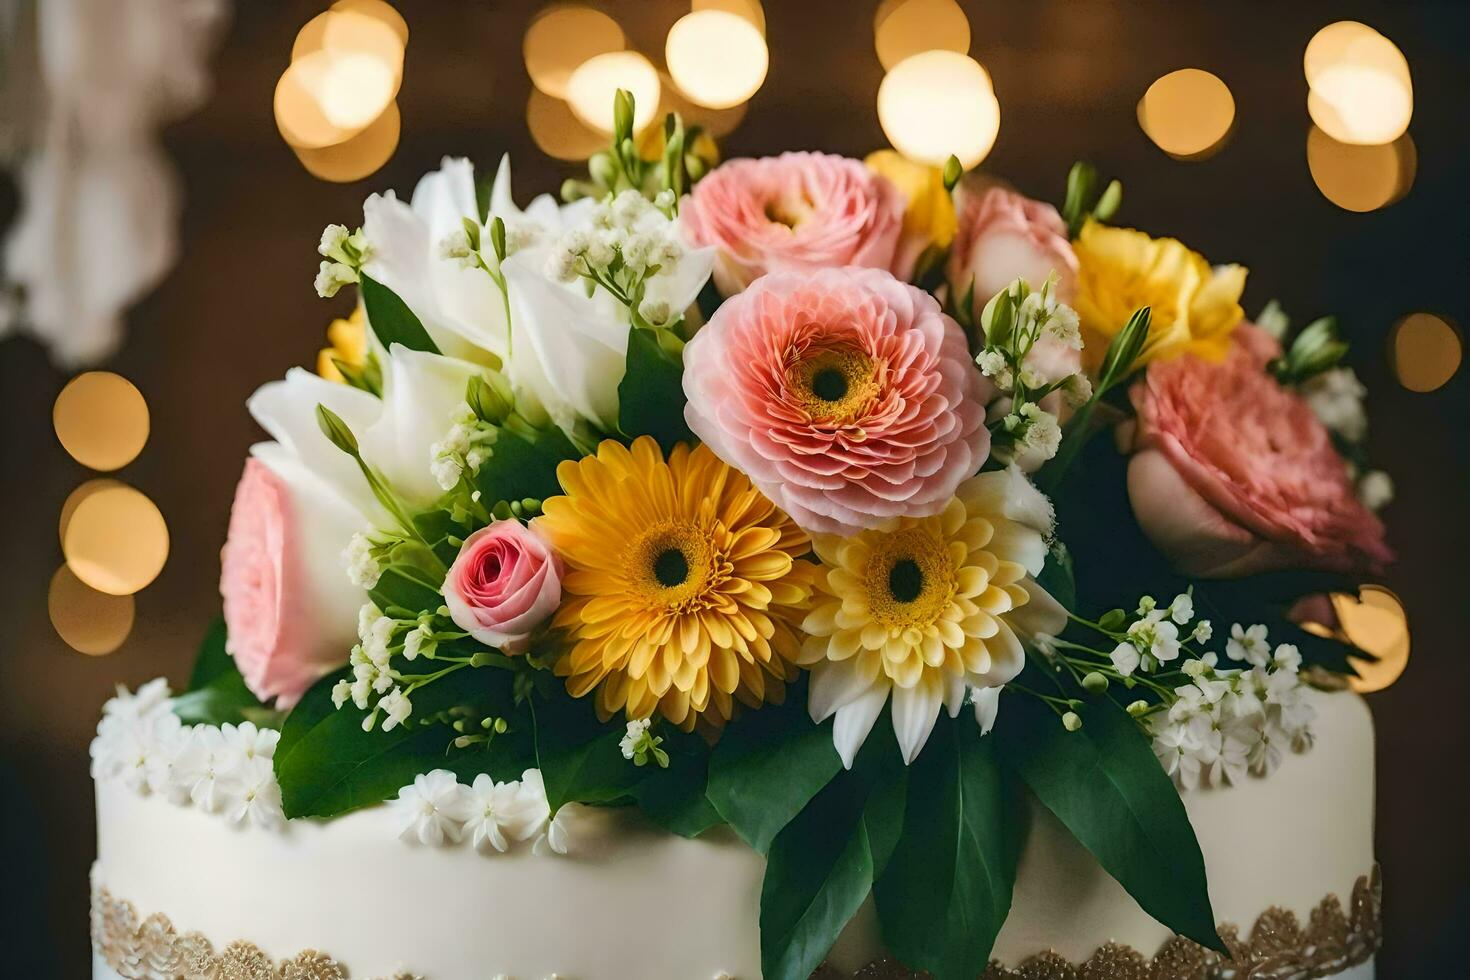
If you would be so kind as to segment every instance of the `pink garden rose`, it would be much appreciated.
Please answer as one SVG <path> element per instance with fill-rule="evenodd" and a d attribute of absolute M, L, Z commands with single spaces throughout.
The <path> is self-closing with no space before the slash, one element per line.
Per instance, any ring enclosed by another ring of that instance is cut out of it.
<path fill-rule="evenodd" d="M 942 510 L 962 481 L 976 473 L 988 455 L 990 440 L 983 411 L 994 390 L 971 360 L 962 330 L 927 293 L 876 269 L 843 268 L 804 273 L 771 273 L 724 303 L 684 350 L 685 417 L 692 431 L 724 460 L 742 471 L 799 525 L 810 532 L 845 533 L 884 525 L 901 516 L 929 516 Z"/>
<path fill-rule="evenodd" d="M 828 154 L 792 151 L 776 157 L 732 160 L 716 168 L 697 184 L 679 213 L 686 233 L 696 245 L 718 248 L 713 277 L 722 295 L 735 295 L 767 272 L 804 270 L 851 265 L 889 269 L 895 260 L 905 209 L 905 197 L 890 181 L 871 172 L 861 161 Z M 910 270 L 893 270 L 906 278 Z"/>
<path fill-rule="evenodd" d="M 342 547 L 363 522 L 360 513 L 317 477 L 284 454 L 266 451 L 275 445 L 264 444 L 256 450 L 275 461 L 269 464 L 256 456 L 247 460 L 232 506 L 227 539 L 221 554 L 221 591 L 228 649 L 250 690 L 264 702 L 276 697 L 277 708 L 290 708 L 313 682 L 346 662 L 355 638 L 356 611 L 366 597 L 349 583 L 338 558 Z"/>
<path fill-rule="evenodd" d="M 469 535 L 448 572 L 442 591 L 453 622 L 481 643 L 512 655 L 526 652 L 532 632 L 556 610 L 561 598 L 562 563 L 535 531 L 515 520 L 499 520 Z"/>
<path fill-rule="evenodd" d="M 1060 279 L 1054 295 L 1069 304 L 1075 292 L 1078 261 L 1069 242 L 1066 224 L 1054 208 L 971 174 L 956 189 L 957 230 L 950 252 L 946 273 L 951 288 L 961 297 L 974 283 L 974 300 L 977 311 L 993 296 L 1018 278 L 1023 278 L 1035 289 L 1055 270 Z"/>
<path fill-rule="evenodd" d="M 1237 577 L 1279 568 L 1313 568 L 1338 571 L 1366 571 L 1392 559 L 1380 520 L 1358 501 L 1346 464 L 1333 447 L 1328 432 L 1304 401 L 1281 387 L 1262 367 L 1266 346 L 1252 333 L 1234 346 L 1221 364 L 1189 356 L 1154 363 L 1130 393 L 1139 419 L 1127 478 L 1132 507 L 1145 533 L 1185 574 L 1209 578 Z"/>

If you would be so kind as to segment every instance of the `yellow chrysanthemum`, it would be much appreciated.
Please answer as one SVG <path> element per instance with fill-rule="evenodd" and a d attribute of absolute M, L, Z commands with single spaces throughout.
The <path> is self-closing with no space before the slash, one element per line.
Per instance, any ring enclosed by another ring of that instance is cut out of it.
<path fill-rule="evenodd" d="M 957 219 L 951 194 L 944 186 L 942 169 L 914 162 L 893 150 L 879 150 L 869 154 L 863 162 L 869 169 L 892 182 L 907 198 L 903 227 L 903 239 L 925 241 L 941 248 L 947 247 L 956 235 Z"/>
<path fill-rule="evenodd" d="M 801 626 L 807 634 L 798 663 L 812 669 L 809 709 L 815 722 L 835 715 L 834 743 L 849 767 L 891 693 L 895 734 L 906 763 L 917 757 L 944 706 L 956 716 L 968 692 L 998 687 L 1017 675 L 1025 662 L 1017 631 L 1059 630 L 1055 604 L 1030 577 L 1042 569 L 1051 522 L 1050 506 L 1017 470 L 983 474 L 966 482 L 939 516 L 903 519 L 892 530 L 867 530 L 852 537 L 814 535 L 814 547 L 824 563 L 812 609 Z"/>
<path fill-rule="evenodd" d="M 1124 327 L 1135 310 L 1145 306 L 1151 307 L 1150 334 L 1139 363 L 1192 353 L 1215 361 L 1225 357 L 1231 334 L 1244 317 L 1240 302 L 1248 270 L 1233 264 L 1214 270 L 1204 258 L 1175 239 L 1154 239 L 1142 232 L 1088 222 L 1073 245 L 1080 265 L 1076 303 L 1084 338 L 1084 359 L 1090 371 L 1098 368 L 1111 338 Z"/>
<path fill-rule="evenodd" d="M 652 438 L 640 437 L 630 449 L 612 440 L 602 442 L 595 456 L 560 464 L 557 475 L 566 494 L 546 500 L 536 526 L 565 561 L 564 600 L 552 624 L 568 632 L 571 645 L 554 666 L 576 698 L 596 691 L 598 713 L 606 718 L 622 710 L 630 720 L 649 717 L 655 710 L 687 731 L 698 722 L 717 728 L 730 718 L 735 700 L 752 707 L 784 698 L 784 683 L 794 677 L 799 642 L 795 631 L 809 601 L 816 566 L 796 558 L 810 550 L 806 535 L 740 474 L 703 447 L 676 446 L 666 462 Z"/>
<path fill-rule="evenodd" d="M 360 366 L 365 362 L 367 353 L 366 322 L 363 308 L 359 304 L 348 317 L 333 320 L 326 333 L 329 346 L 319 351 L 317 369 L 318 375 L 327 380 L 345 384 L 345 379 L 334 363 L 334 358 L 353 366 Z"/>

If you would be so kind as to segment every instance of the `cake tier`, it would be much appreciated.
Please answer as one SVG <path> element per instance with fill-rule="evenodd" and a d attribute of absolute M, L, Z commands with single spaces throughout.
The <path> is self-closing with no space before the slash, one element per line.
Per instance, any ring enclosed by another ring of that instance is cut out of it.
<path fill-rule="evenodd" d="M 96 976 L 190 976 L 188 961 L 226 961 L 239 977 L 367 980 L 411 975 L 430 980 L 542 980 L 553 975 L 570 980 L 752 980 L 759 977 L 758 922 L 762 859 L 725 831 L 686 841 L 645 827 L 626 811 L 579 810 L 568 856 L 534 853 L 530 847 L 484 856 L 464 847 L 431 849 L 402 843 L 388 809 L 374 806 L 328 822 L 296 821 L 282 830 L 241 828 L 200 810 L 137 794 L 116 780 L 97 785 L 99 856 L 94 872 Z M 1236 788 L 1190 791 L 1183 795 L 1205 856 L 1213 907 L 1221 924 L 1239 927 L 1241 959 L 1270 947 L 1278 965 L 1297 966 L 1270 977 L 1371 976 L 1371 953 L 1377 939 L 1375 891 L 1359 880 L 1372 872 L 1373 736 L 1367 708 L 1356 695 L 1312 692 L 1318 744 L 1304 755 L 1289 755 L 1269 779 L 1251 779 Z M 1103 947 L 1114 968 L 1087 976 L 1174 978 L 1167 970 L 1125 972 L 1162 949 L 1182 963 L 1203 955 L 1148 917 L 1049 813 L 1033 805 L 1033 823 L 1022 858 L 1013 909 L 996 946 L 997 976 L 1053 976 L 1057 958 L 1081 965 Z M 854 921 L 828 959 L 833 976 L 849 976 L 883 958 L 870 908 Z"/>

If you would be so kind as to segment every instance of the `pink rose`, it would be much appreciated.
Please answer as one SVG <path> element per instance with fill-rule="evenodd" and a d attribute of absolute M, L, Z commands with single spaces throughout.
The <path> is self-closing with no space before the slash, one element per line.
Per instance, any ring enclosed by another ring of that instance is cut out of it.
<path fill-rule="evenodd" d="M 1076 289 L 1078 262 L 1069 240 L 1065 223 L 1053 206 L 1029 198 L 972 174 L 963 180 L 956 189 L 957 228 L 946 270 L 950 288 L 962 297 L 973 283 L 976 310 L 1017 278 L 1023 278 L 1037 289 L 1054 270 L 1060 278 L 1055 294 L 1064 302 L 1070 303 Z"/>
<path fill-rule="evenodd" d="M 1154 363 L 1130 392 L 1137 414 L 1136 453 L 1129 464 L 1127 481 L 1133 509 L 1145 533 L 1184 574 L 1209 578 L 1236 577 L 1279 568 L 1314 568 L 1347 572 L 1369 570 L 1392 559 L 1380 521 L 1357 500 L 1346 464 L 1334 448 L 1327 430 L 1303 401 L 1277 384 L 1262 368 L 1260 344 L 1235 345 L 1221 364 L 1190 356 Z"/>
<path fill-rule="evenodd" d="M 344 544 L 365 523 L 361 514 L 325 482 L 273 444 L 261 444 L 246 463 L 231 510 L 227 540 L 222 551 L 220 588 L 227 631 L 227 647 L 250 690 L 264 702 L 274 697 L 278 708 L 290 708 L 313 682 L 346 662 L 355 638 L 356 611 L 366 597 L 348 581 L 338 558 Z"/>
<path fill-rule="evenodd" d="M 508 654 L 525 653 L 532 632 L 556 610 L 561 598 L 562 562 L 536 532 L 515 520 L 499 520 L 469 535 L 448 572 L 443 591 L 451 619 L 479 642 Z"/>
<path fill-rule="evenodd" d="M 771 271 L 857 266 L 889 269 L 895 260 L 905 209 L 905 197 L 890 181 L 871 172 L 859 161 L 821 153 L 789 152 L 776 157 L 732 160 L 718 167 L 696 185 L 680 213 L 684 229 L 694 244 L 718 248 L 713 277 L 720 292 L 728 297 L 743 290 L 755 279 Z"/>
<path fill-rule="evenodd" d="M 844 533 L 884 525 L 901 516 L 929 516 L 942 510 L 962 481 L 978 472 L 991 445 L 983 410 L 994 391 L 970 358 L 963 332 L 929 294 L 876 269 L 843 268 L 806 273 L 771 273 L 724 303 L 684 350 L 685 416 L 690 427 L 718 456 L 742 471 L 801 527 L 812 532 Z"/>

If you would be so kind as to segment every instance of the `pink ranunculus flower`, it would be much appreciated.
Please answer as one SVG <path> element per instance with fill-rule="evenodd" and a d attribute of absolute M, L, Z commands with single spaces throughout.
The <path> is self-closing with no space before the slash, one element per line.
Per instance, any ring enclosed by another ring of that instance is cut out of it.
<path fill-rule="evenodd" d="M 221 591 L 228 649 L 249 689 L 265 702 L 274 697 L 278 708 L 290 708 L 313 682 L 347 661 L 355 636 L 356 611 L 364 600 L 363 592 L 349 583 L 338 558 L 345 542 L 366 524 L 360 512 L 324 481 L 273 444 L 261 444 L 246 463 L 231 510 L 227 539 L 221 554 Z"/>
<path fill-rule="evenodd" d="M 443 593 L 452 621 L 480 642 L 511 656 L 526 652 L 533 631 L 549 618 L 561 601 L 562 562 L 535 531 L 515 520 L 499 520 L 469 535 L 445 579 Z"/>
<path fill-rule="evenodd" d="M 960 297 L 973 285 L 976 312 L 993 296 L 1019 277 L 1037 289 L 1053 271 L 1059 276 L 1055 294 L 1061 301 L 1070 303 L 1075 292 L 1078 263 L 1068 237 L 1066 224 L 1054 208 L 973 174 L 965 178 L 956 189 L 957 228 L 945 273 L 951 288 Z"/>
<path fill-rule="evenodd" d="M 773 501 L 809 532 L 842 533 L 883 526 L 902 516 L 928 516 L 940 512 L 963 480 L 975 474 L 988 455 L 990 440 L 983 413 L 994 389 L 971 360 L 962 330 L 927 293 L 876 269 L 844 268 L 805 273 L 770 273 L 724 304 L 684 350 L 685 418 L 693 432 L 724 460 L 744 472 Z"/>
<path fill-rule="evenodd" d="M 679 215 L 685 232 L 695 244 L 718 249 L 713 276 L 722 295 L 735 295 L 767 272 L 853 266 L 889 269 L 895 261 L 906 204 L 903 194 L 890 181 L 870 171 L 862 162 L 835 155 L 806 152 L 788 152 L 776 157 L 731 160 L 715 169 L 695 186 Z M 893 270 L 906 278 L 908 270 Z"/>
<path fill-rule="evenodd" d="M 1370 570 L 1392 559 L 1380 520 L 1358 501 L 1346 464 L 1333 447 L 1329 433 L 1305 403 L 1270 377 L 1260 361 L 1264 349 L 1253 335 L 1232 348 L 1223 363 L 1211 363 L 1191 355 L 1152 364 L 1130 393 L 1138 418 L 1127 479 L 1132 508 L 1146 534 L 1184 574 L 1206 578 L 1232 578 L 1280 568 L 1311 568 L 1346 572 Z"/>

